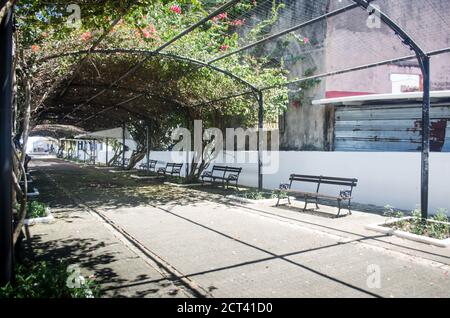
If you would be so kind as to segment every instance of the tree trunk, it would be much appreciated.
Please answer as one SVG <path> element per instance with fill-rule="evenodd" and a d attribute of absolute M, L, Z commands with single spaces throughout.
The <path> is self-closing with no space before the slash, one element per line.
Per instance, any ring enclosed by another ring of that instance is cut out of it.
<path fill-rule="evenodd" d="M 113 165 L 122 155 L 123 151 L 121 144 L 117 145 L 113 145 L 113 149 L 114 153 L 113 157 L 109 160 L 108 165 L 109 166 Z"/>
<path fill-rule="evenodd" d="M 146 148 L 144 148 L 133 152 L 130 158 L 128 166 L 127 165 L 126 170 L 132 170 L 136 165 L 139 162 L 145 157 L 147 152 Z"/>

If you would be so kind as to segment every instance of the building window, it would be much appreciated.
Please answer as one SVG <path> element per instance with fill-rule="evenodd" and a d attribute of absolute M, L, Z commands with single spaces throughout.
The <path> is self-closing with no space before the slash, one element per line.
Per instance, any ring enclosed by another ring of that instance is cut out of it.
<path fill-rule="evenodd" d="M 392 87 L 392 93 L 396 94 L 400 93 L 415 92 L 421 91 L 421 77 L 420 75 L 412 74 L 391 74 L 390 79 L 391 79 Z"/>

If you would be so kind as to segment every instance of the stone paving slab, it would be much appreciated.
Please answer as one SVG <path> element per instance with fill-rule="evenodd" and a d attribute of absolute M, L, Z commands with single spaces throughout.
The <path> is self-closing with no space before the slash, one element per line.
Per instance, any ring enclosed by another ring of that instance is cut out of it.
<path fill-rule="evenodd" d="M 107 173 L 94 168 L 82 168 L 75 165 L 43 162 L 39 167 L 54 177 L 57 182 L 68 188 L 72 187 L 74 194 L 83 199 L 85 204 L 93 206 L 131 236 L 177 270 L 179 274 L 187 277 L 215 297 L 450 297 L 450 282 L 448 270 L 448 250 L 429 247 L 423 244 L 390 237 L 381 237 L 377 234 L 364 229 L 364 225 L 385 219 L 377 215 L 356 212 L 353 216 L 337 219 L 302 213 L 287 209 L 258 205 L 244 206 L 227 200 L 220 196 L 193 189 L 174 189 L 164 185 L 144 198 L 140 195 L 129 195 L 135 189 L 154 189 L 155 185 L 145 185 L 126 180 L 127 176 L 114 174 L 115 183 L 131 187 L 125 191 L 113 188 L 107 190 L 101 186 L 90 186 L 96 177 L 109 179 Z M 116 255 L 116 263 L 130 264 L 124 274 L 129 285 L 147 272 L 143 269 L 136 272 L 132 264 L 144 261 L 131 254 Z M 87 238 L 103 224 L 98 220 L 93 221 L 70 211 L 74 217 L 70 224 L 89 229 L 85 234 L 73 233 L 73 237 Z M 370 288 L 367 281 L 371 273 L 367 270 L 374 265 L 379 269 L 381 288 Z M 55 226 L 49 232 L 56 237 L 71 230 Z M 103 254 L 120 243 L 116 241 L 104 247 Z M 57 204 L 66 207 L 69 202 L 63 202 L 56 196 Z M 152 280 L 158 281 L 157 274 L 150 274 Z M 69 209 L 77 210 L 79 207 L 69 205 Z M 39 188 L 46 193 L 52 189 Z M 114 264 L 106 259 L 104 265 Z M 135 289 L 133 296 L 140 296 Z M 325 210 L 330 207 L 320 207 Z"/>
<path fill-rule="evenodd" d="M 414 297 L 429 293 L 432 296 L 450 296 L 450 281 L 445 271 L 382 252 L 351 243 L 341 244 L 336 238 L 306 230 L 290 224 L 253 215 L 213 203 L 210 210 L 207 205 L 199 206 L 177 206 L 165 211 L 157 208 L 121 209 L 108 211 L 108 216 L 123 227 L 145 245 L 150 247 L 179 270 L 205 288 L 212 289 L 211 293 L 215 296 L 236 297 L 265 297 L 269 296 L 302 297 L 370 297 L 374 296 L 391 297 Z M 367 287 L 367 269 L 372 263 L 380 267 L 382 289 L 372 290 Z M 417 284 L 417 279 L 408 280 L 412 271 L 419 277 L 426 277 L 427 284 L 433 283 L 432 288 L 423 284 L 414 290 L 408 284 Z M 398 288 L 398 284 L 404 285 L 405 289 Z M 310 289 L 310 284 L 316 287 Z"/>
<path fill-rule="evenodd" d="M 38 260 L 43 259 L 53 261 L 63 259 L 72 264 L 78 264 L 82 270 L 84 276 L 95 275 L 103 292 L 102 297 L 191 297 L 189 292 L 161 274 L 160 270 L 149 264 L 130 249 L 117 237 L 95 216 L 78 206 L 62 192 L 56 189 L 50 180 L 46 180 L 44 173 L 35 173 L 36 179 L 42 194 L 40 200 L 50 205 L 56 220 L 54 224 L 40 224 L 29 227 L 29 232 L 31 236 L 31 241 L 23 243 L 27 248 L 26 254 Z"/>

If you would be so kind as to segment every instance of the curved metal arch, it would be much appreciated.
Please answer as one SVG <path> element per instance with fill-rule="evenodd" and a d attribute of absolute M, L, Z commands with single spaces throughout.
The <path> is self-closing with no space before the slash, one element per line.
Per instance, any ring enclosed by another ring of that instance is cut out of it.
<path fill-rule="evenodd" d="M 380 18 L 382 22 L 383 22 L 390 28 L 398 35 L 402 38 L 404 44 L 408 45 L 419 57 L 424 57 L 428 55 L 425 52 L 415 40 L 401 27 L 389 17 L 389 16 L 379 9 L 371 4 L 372 0 L 352 0 L 361 7 L 368 12 L 371 10 L 371 14 L 377 14 Z"/>
<path fill-rule="evenodd" d="M 223 74 L 229 77 L 234 79 L 244 85 L 248 87 L 257 94 L 259 90 L 255 85 L 240 77 L 226 70 L 199 60 L 175 54 L 149 50 L 129 49 L 124 49 L 120 48 L 118 49 L 98 49 L 90 51 L 89 50 L 90 54 L 115 54 L 120 53 L 151 56 L 160 56 L 177 60 L 184 61 L 210 69 Z M 87 50 L 80 50 L 80 51 L 65 53 L 57 55 L 50 56 L 37 61 L 37 63 L 43 63 L 50 60 L 59 58 L 63 57 L 80 55 L 85 54 L 89 51 Z"/>
<path fill-rule="evenodd" d="M 416 53 L 421 69 L 423 77 L 423 95 L 422 118 L 422 141 L 421 164 L 421 210 L 422 218 L 427 219 L 428 215 L 429 179 L 429 164 L 430 142 L 430 61 L 430 57 L 411 36 L 381 10 L 370 4 L 371 0 L 352 0 L 367 11 L 371 10 L 371 14 L 377 14 L 384 23 L 391 29 L 402 39 L 404 44 L 408 46 Z"/>

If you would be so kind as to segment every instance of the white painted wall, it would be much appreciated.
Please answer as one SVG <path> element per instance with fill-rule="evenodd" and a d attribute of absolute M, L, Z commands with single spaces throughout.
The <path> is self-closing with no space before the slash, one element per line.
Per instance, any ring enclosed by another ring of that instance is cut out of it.
<path fill-rule="evenodd" d="M 358 178 L 358 185 L 354 192 L 354 197 L 356 202 L 381 206 L 388 204 L 401 209 L 414 210 L 420 202 L 420 153 L 354 152 L 275 152 L 265 153 L 265 162 L 268 162 L 269 155 L 274 163 L 278 154 L 280 164 L 267 167 L 264 176 L 264 187 L 268 189 L 278 188 L 279 184 L 287 182 L 291 173 L 334 176 L 339 177 Z M 430 207 L 433 212 L 439 208 L 445 208 L 450 212 L 450 157 L 450 153 L 432 153 L 430 159 Z M 231 166 L 240 166 L 244 168 L 239 183 L 248 186 L 257 186 L 257 176 L 256 151 L 250 154 L 255 163 L 240 164 L 234 163 L 226 163 Z M 157 152 L 153 151 L 149 158 L 165 162 L 179 161 L 172 158 L 170 152 Z M 324 186 L 322 190 L 331 194 L 337 194 L 340 188 L 332 186 Z M 313 190 L 312 185 L 301 184 L 300 189 Z"/>

